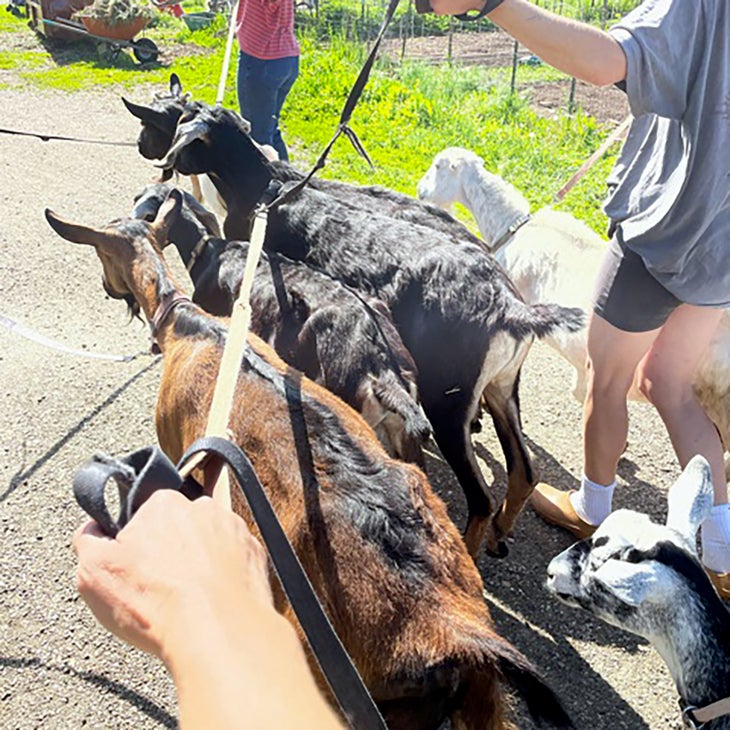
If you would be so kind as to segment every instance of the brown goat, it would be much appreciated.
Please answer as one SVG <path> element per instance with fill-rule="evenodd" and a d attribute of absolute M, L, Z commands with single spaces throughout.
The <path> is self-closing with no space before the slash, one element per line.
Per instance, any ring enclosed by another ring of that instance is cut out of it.
<path fill-rule="evenodd" d="M 435 729 L 449 718 L 453 728 L 499 730 L 510 726 L 501 683 L 505 678 L 521 692 L 531 712 L 559 727 L 572 727 L 555 696 L 517 649 L 496 634 L 482 596 L 483 583 L 444 507 L 419 469 L 389 457 L 364 419 L 344 403 L 288 366 L 262 341 L 251 334 L 239 377 L 230 427 L 232 437 L 248 455 L 295 550 L 337 632 L 392 729 Z M 174 460 L 203 433 L 226 333 L 226 322 L 211 316 L 180 295 L 160 254 L 170 226 L 180 213 L 181 197 L 173 192 L 153 223 L 126 218 L 99 229 L 68 223 L 46 210 L 49 225 L 64 239 L 93 246 L 102 262 L 104 287 L 110 296 L 124 299 L 154 324 L 154 335 L 165 359 L 155 421 L 161 448 Z M 277 607 L 296 625 L 281 588 L 271 575 Z M 233 507 L 251 524 L 247 508 L 237 499 Z"/>

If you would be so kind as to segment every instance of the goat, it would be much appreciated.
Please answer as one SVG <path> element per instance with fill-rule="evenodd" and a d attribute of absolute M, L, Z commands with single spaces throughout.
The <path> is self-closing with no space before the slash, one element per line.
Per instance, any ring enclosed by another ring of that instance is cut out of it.
<path fill-rule="evenodd" d="M 519 291 L 528 303 L 552 301 L 564 306 L 578 307 L 588 312 L 592 309 L 593 289 L 607 246 L 595 232 L 569 214 L 544 207 L 518 230 L 496 254 Z M 457 201 L 472 211 L 487 245 L 493 245 L 517 221 L 529 214 L 530 205 L 519 191 L 499 176 L 484 170 L 484 160 L 472 152 L 459 148 L 447 148 L 438 154 L 418 185 L 418 197 L 446 207 Z M 694 393 L 717 428 L 726 449 L 730 448 L 730 312 L 726 311 L 695 375 Z M 544 339 L 575 367 L 573 396 L 582 403 L 586 392 L 586 330 L 568 332 L 559 329 Z M 628 394 L 631 400 L 646 400 L 635 382 Z M 726 471 L 730 478 L 730 460 L 726 459 Z"/>
<path fill-rule="evenodd" d="M 263 254 L 257 270 L 250 299 L 252 331 L 273 347 L 283 360 L 337 395 L 363 415 L 390 454 L 423 467 L 423 446 L 432 429 L 417 401 L 416 366 L 401 340 L 384 303 L 371 297 L 358 295 L 331 278 L 281 256 Z M 169 242 L 175 245 L 194 283 L 193 300 L 211 314 L 229 316 L 239 291 L 248 253 L 248 243 L 225 241 L 208 227 L 188 197 L 183 199 L 182 212 L 169 231 Z M 136 200 L 132 216 L 153 222 L 172 187 L 168 184 L 149 185 Z"/>
<path fill-rule="evenodd" d="M 313 178 L 309 184 L 316 189 L 322 190 L 351 203 L 369 208 L 375 212 L 411 222 L 429 226 L 459 239 L 481 244 L 480 239 L 472 234 L 468 229 L 439 207 L 419 201 L 411 197 L 378 185 L 360 186 Z M 183 93 L 179 77 L 173 73 L 170 79 L 169 93 L 159 93 L 155 95 L 151 106 L 144 106 L 122 99 L 128 110 L 141 122 L 142 128 L 138 140 L 139 151 L 146 159 L 162 159 L 171 146 L 179 119 L 185 111 L 195 111 L 199 106 Z M 210 205 L 222 219 L 226 214 L 225 202 L 217 192 L 207 175 L 192 176 L 194 195 L 199 201 Z M 293 167 L 287 167 L 288 181 L 300 181 L 304 176 Z M 270 160 L 276 159 L 276 152 L 267 145 L 259 146 Z"/>
<path fill-rule="evenodd" d="M 455 728 L 505 729 L 507 707 L 501 684 L 503 678 L 515 684 L 533 712 L 559 726 L 571 726 L 556 697 L 517 648 L 495 633 L 482 593 L 482 581 L 444 507 L 419 468 L 390 458 L 362 418 L 341 400 L 286 365 L 264 341 L 250 333 L 239 375 L 229 427 L 231 438 L 247 453 L 289 538 L 334 627 L 392 730 L 433 729 L 449 718 Z M 160 446 L 174 461 L 203 433 L 226 334 L 226 324 L 183 297 L 162 257 L 161 248 L 181 208 L 181 196 L 173 191 L 153 223 L 125 218 L 98 229 L 71 223 L 46 210 L 47 221 L 63 239 L 92 246 L 102 262 L 104 290 L 113 298 L 123 299 L 152 323 L 153 333 L 164 358 L 155 421 Z M 277 608 L 300 630 L 274 574 L 270 578 Z M 234 496 L 234 509 L 250 524 L 252 519 L 240 496 Z M 203 476 L 204 491 L 211 491 Z"/>
<path fill-rule="evenodd" d="M 193 103 L 183 91 L 179 77 L 175 73 L 171 74 L 168 92 L 156 94 L 151 106 L 141 106 L 122 97 L 122 101 L 130 113 L 140 120 L 142 126 L 137 143 L 140 154 L 146 159 L 154 160 L 163 158 L 169 149 L 171 138 L 169 134 L 170 129 L 174 130 L 178 120 L 185 108 Z M 190 177 L 195 200 L 206 205 L 223 219 L 226 213 L 225 208 L 215 188 L 206 175 Z M 165 173 L 162 180 L 169 179 L 169 174 Z"/>
<path fill-rule="evenodd" d="M 386 216 L 307 186 L 290 199 L 273 207 L 269 212 L 264 248 L 318 268 L 359 290 L 384 301 L 390 309 L 401 338 L 417 364 L 419 394 L 439 448 L 464 488 L 469 513 L 465 534 L 466 545 L 474 556 L 484 539 L 491 555 L 504 556 L 507 552 L 505 540 L 537 481 L 521 429 L 518 396 L 519 371 L 535 335 L 542 336 L 560 327 L 582 327 L 582 312 L 546 305 L 526 306 L 500 267 L 483 249 L 471 244 L 453 245 L 453 237 L 426 227 Z M 271 181 L 292 179 L 292 168 L 286 162 L 265 160 L 234 113 L 224 109 L 201 106 L 181 117 L 175 141 L 162 166 L 188 174 L 207 173 L 225 200 L 229 212 L 223 227 L 227 237 L 247 237 L 250 225 L 249 216 Z M 471 426 L 483 395 L 505 454 L 508 471 L 508 493 L 496 517 L 486 483 L 478 467 L 471 441 Z"/>
<path fill-rule="evenodd" d="M 564 306 L 577 307 L 589 312 L 593 286 L 606 246 L 604 241 L 587 226 L 569 214 L 544 208 L 530 217 L 530 205 L 522 193 L 498 176 L 484 169 L 484 159 L 474 153 L 461 148 L 452 147 L 439 152 L 417 186 L 418 198 L 448 209 L 457 202 L 472 212 L 485 242 L 505 269 L 527 303 L 554 301 Z M 586 330 L 571 332 L 560 330 L 545 338 L 546 343 L 553 347 L 575 368 L 573 395 L 581 403 L 586 393 Z M 634 399 L 643 398 L 634 387 L 631 394 Z M 519 226 L 510 237 L 510 229 Z"/>
<path fill-rule="evenodd" d="M 605 621 L 647 639 L 662 656 L 675 682 L 683 707 L 701 708 L 730 696 L 730 613 L 716 592 L 696 555 L 696 534 L 699 526 L 709 513 L 713 503 L 713 491 L 709 465 L 701 456 L 692 459 L 669 492 L 667 521 L 664 527 L 653 523 L 647 515 L 628 510 L 617 510 L 609 515 L 592 537 L 577 543 L 554 558 L 548 566 L 547 588 L 558 598 L 569 605 L 585 609 Z M 700 726 L 709 730 L 730 730 L 730 714 Z"/>

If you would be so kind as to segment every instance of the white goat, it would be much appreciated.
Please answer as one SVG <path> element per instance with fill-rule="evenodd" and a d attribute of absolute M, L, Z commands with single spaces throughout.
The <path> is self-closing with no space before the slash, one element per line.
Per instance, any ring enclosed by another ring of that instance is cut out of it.
<path fill-rule="evenodd" d="M 730 730 L 730 613 L 715 591 L 696 554 L 696 536 L 699 526 L 709 513 L 713 503 L 713 491 L 709 465 L 703 457 L 695 456 L 670 490 L 667 524 L 663 526 L 653 523 L 647 515 L 628 510 L 617 510 L 609 515 L 592 537 L 576 543 L 553 559 L 548 566 L 547 588 L 567 605 L 583 608 L 605 621 L 647 639 L 662 656 L 675 682 L 686 719 L 695 723 L 686 726 L 716 730 Z M 725 699 L 719 707 L 707 707 Z"/>
<path fill-rule="evenodd" d="M 554 302 L 590 310 L 593 283 L 607 244 L 586 225 L 569 214 L 545 208 L 530 217 L 530 204 L 520 191 L 497 175 L 485 170 L 483 158 L 465 149 L 453 147 L 440 152 L 418 184 L 418 198 L 448 209 L 457 201 L 472 212 L 487 246 L 495 250 L 495 254 L 524 298 L 529 303 Z M 582 331 L 544 339 L 574 366 L 576 372 L 573 391 L 575 398 L 582 402 L 586 391 L 586 332 Z M 634 388 L 631 395 L 635 400 L 642 397 Z"/>
<path fill-rule="evenodd" d="M 606 242 L 586 225 L 569 214 L 545 207 L 529 218 L 530 204 L 519 191 L 499 176 L 486 171 L 483 158 L 465 149 L 453 147 L 441 151 L 418 184 L 418 198 L 448 209 L 454 202 L 459 202 L 473 213 L 486 244 L 491 248 L 501 241 L 506 241 L 495 253 L 527 303 L 552 302 L 591 311 L 593 290 L 601 262 L 607 248 Z M 730 311 L 726 311 L 696 375 L 694 392 L 717 427 L 726 449 L 730 448 Z M 572 395 L 582 403 L 586 390 L 586 330 L 573 333 L 559 333 L 544 339 L 574 366 L 576 373 Z M 635 383 L 628 395 L 631 400 L 644 400 Z M 730 464 L 726 459 L 726 472 Z"/>

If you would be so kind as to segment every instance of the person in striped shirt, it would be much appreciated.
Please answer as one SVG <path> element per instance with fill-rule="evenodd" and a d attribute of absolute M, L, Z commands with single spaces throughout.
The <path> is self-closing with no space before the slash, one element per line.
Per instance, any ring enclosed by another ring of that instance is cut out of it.
<path fill-rule="evenodd" d="M 237 91 L 241 115 L 251 123 L 251 137 L 258 143 L 272 146 L 282 160 L 289 160 L 288 152 L 279 127 L 280 113 L 287 96 L 298 76 L 300 50 L 294 31 L 294 0 L 240 0 L 238 8 L 236 31 L 240 49 L 237 80 Z"/>

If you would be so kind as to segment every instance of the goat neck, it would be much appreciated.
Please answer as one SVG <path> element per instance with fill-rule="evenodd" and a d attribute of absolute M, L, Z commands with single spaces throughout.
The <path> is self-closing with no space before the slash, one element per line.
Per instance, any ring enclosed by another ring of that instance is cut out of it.
<path fill-rule="evenodd" d="M 653 637 L 651 641 L 665 662 L 674 681 L 684 706 L 701 708 L 730 696 L 730 614 L 721 600 L 711 590 L 705 595 L 687 593 L 670 608 L 674 615 L 667 622 L 665 634 Z M 707 728 L 730 728 L 730 715 L 707 724 Z"/>
<path fill-rule="evenodd" d="M 529 214 L 529 204 L 523 196 L 508 183 L 497 176 L 490 173 L 480 166 L 469 165 L 464 168 L 461 177 L 461 184 L 463 199 L 459 201 L 471 210 L 478 223 L 482 235 L 486 243 L 491 246 L 520 218 Z"/>
<path fill-rule="evenodd" d="M 176 138 L 163 166 L 173 165 L 183 174 L 207 174 L 223 199 L 229 212 L 224 224 L 225 238 L 245 240 L 250 237 L 250 217 L 273 176 L 269 162 L 249 134 L 240 117 L 229 110 L 203 108 L 198 115 L 179 125 Z M 205 143 L 194 144 L 198 139 Z"/>

